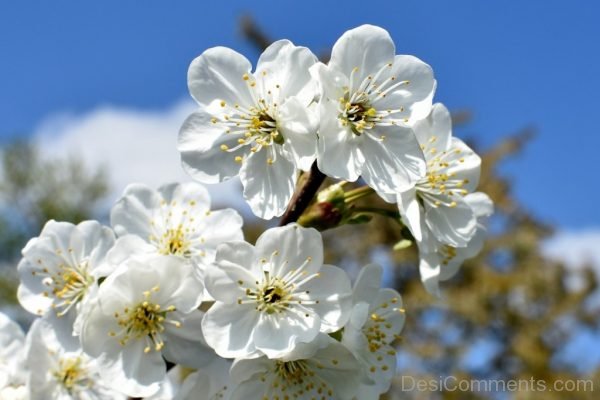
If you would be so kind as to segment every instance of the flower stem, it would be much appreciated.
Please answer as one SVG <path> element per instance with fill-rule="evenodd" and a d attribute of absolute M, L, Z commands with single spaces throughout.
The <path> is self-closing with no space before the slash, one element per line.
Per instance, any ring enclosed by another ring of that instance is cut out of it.
<path fill-rule="evenodd" d="M 344 199 L 346 203 L 350 203 L 359 199 L 370 195 L 376 192 L 373 189 L 368 186 L 363 186 L 349 191 L 345 193 L 344 198 Z"/>
<path fill-rule="evenodd" d="M 293 222 L 296 222 L 309 205 L 326 177 L 318 168 L 316 162 L 311 165 L 311 169 L 306 179 L 300 188 L 296 191 L 280 221 L 279 225 L 283 226 Z"/>
<path fill-rule="evenodd" d="M 395 220 L 399 223 L 401 223 L 400 220 L 400 216 L 399 212 L 390 210 L 382 209 L 374 207 L 356 207 L 352 209 L 355 212 L 360 212 L 376 214 L 394 219 Z"/>

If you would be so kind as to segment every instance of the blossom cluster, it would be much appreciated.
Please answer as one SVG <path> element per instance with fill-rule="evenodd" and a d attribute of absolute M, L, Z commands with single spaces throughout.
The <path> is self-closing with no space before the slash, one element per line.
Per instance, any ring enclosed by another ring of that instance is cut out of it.
<path fill-rule="evenodd" d="M 253 245 L 243 239 L 242 218 L 234 209 L 212 210 L 208 190 L 199 183 L 167 184 L 156 190 L 141 184 L 130 184 L 110 212 L 110 227 L 95 221 L 73 223 L 51 221 L 24 247 L 19 265 L 18 301 L 28 311 L 38 316 L 26 336 L 11 319 L 0 314 L 2 353 L 0 360 L 0 398 L 21 399 L 116 399 L 134 397 L 153 399 L 319 399 L 360 400 L 377 399 L 389 389 L 396 370 L 396 346 L 406 317 L 399 292 L 381 287 L 383 269 L 375 264 L 363 267 L 353 284 L 344 269 L 325 263 L 321 232 L 294 222 L 265 230 Z M 398 218 L 408 229 L 419 248 L 421 277 L 427 290 L 439 295 L 439 281 L 451 278 L 464 260 L 479 252 L 485 232 L 484 219 L 492 214 L 493 205 L 485 194 L 476 192 L 481 160 L 464 142 L 452 136 L 450 113 L 442 104 L 432 104 L 436 85 L 430 66 L 413 56 L 397 55 L 389 34 L 381 28 L 367 25 L 345 32 L 333 47 L 330 63 L 322 64 L 308 49 L 284 40 L 273 43 L 261 56 L 254 72 L 244 56 L 224 47 L 210 48 L 192 62 L 188 75 L 189 90 L 200 107 L 183 123 L 178 144 L 184 169 L 198 182 L 215 183 L 240 175 L 244 196 L 255 215 L 267 219 L 282 215 L 291 204 L 302 173 L 314 170 L 339 182 L 316 196 L 316 203 L 342 188 L 344 182 L 363 181 L 372 192 L 398 207 Z M 359 197 L 345 196 L 349 203 Z"/>

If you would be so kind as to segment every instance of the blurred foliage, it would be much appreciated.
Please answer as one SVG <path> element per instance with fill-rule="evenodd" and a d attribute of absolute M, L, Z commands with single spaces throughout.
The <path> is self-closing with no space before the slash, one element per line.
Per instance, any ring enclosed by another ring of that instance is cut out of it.
<path fill-rule="evenodd" d="M 95 171 L 88 171 L 81 160 L 74 158 L 50 160 L 43 159 L 32 143 L 22 140 L 7 144 L 2 150 L 0 157 L 2 172 L 0 178 L 0 247 L 2 274 L 0 281 L 0 304 L 7 305 L 15 302 L 16 278 L 16 267 L 20 255 L 20 251 L 29 239 L 38 235 L 46 221 L 52 219 L 76 223 L 95 217 L 99 201 L 108 193 L 107 176 L 103 170 Z"/>
<path fill-rule="evenodd" d="M 495 202 L 496 212 L 490 223 L 490 235 L 482 252 L 476 258 L 466 261 L 456 277 L 441 283 L 444 299 L 438 299 L 426 293 L 420 280 L 416 245 L 396 252 L 392 247 L 404 238 L 396 221 L 377 215 L 367 224 L 356 226 L 344 226 L 324 232 L 327 263 L 343 266 L 350 271 L 355 271 L 362 266 L 375 261 L 386 266 L 393 276 L 388 284 L 402 293 L 407 319 L 398 348 L 401 361 L 397 379 L 384 399 L 467 399 L 507 398 L 539 400 L 570 399 L 597 399 L 600 381 L 600 370 L 584 378 L 595 380 L 595 392 L 522 391 L 511 393 L 473 393 L 461 391 L 402 391 L 402 375 L 427 380 L 450 376 L 468 380 L 544 380 L 549 389 L 558 381 L 582 379 L 571 365 L 562 365 L 557 356 L 568 338 L 578 327 L 587 326 L 597 330 L 598 311 L 585 306 L 585 302 L 597 288 L 598 283 L 591 269 L 585 271 L 584 285 L 576 290 L 568 289 L 565 284 L 572 273 L 562 265 L 544 258 L 541 252 L 541 244 L 552 232 L 552 228 L 538 220 L 512 196 L 510 181 L 499 173 L 498 169 L 508 158 L 519 154 L 523 147 L 533 136 L 532 131 L 528 129 L 511 136 L 482 155 L 482 170 L 479 190 L 488 194 Z M 471 370 L 461 361 L 481 340 L 494 345 L 494 352 L 475 370 Z M 248 16 L 243 19 L 243 32 L 260 50 L 270 42 Z M 362 205 L 395 211 L 393 207 L 374 195 L 362 201 Z M 454 125 L 468 123 L 470 112 L 461 111 L 453 115 Z M 249 240 L 255 240 L 265 226 L 247 227 Z M 333 182 L 326 181 L 323 187 Z"/>

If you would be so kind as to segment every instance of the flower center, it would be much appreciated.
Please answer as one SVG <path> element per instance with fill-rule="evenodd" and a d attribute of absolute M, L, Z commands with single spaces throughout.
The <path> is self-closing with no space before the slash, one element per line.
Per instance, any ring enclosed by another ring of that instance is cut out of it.
<path fill-rule="evenodd" d="M 457 202 L 453 200 L 453 196 L 466 196 L 469 192 L 463 186 L 469 183 L 469 179 L 457 179 L 455 170 L 466 160 L 461 156 L 462 150 L 458 149 L 452 149 L 439 152 L 435 146 L 437 140 L 437 136 L 432 136 L 426 144 L 422 144 L 421 147 L 427 160 L 427 175 L 417 183 L 418 195 L 422 201 L 434 207 L 444 206 L 449 207 L 457 207 Z"/>
<path fill-rule="evenodd" d="M 85 261 L 76 266 L 62 264 L 58 267 L 58 271 L 51 274 L 47 268 L 42 269 L 42 273 L 48 276 L 42 280 L 44 285 L 51 287 L 51 293 L 58 301 L 53 306 L 56 310 L 58 317 L 67 313 L 73 305 L 80 301 L 85 295 L 89 286 L 94 282 L 94 278 L 88 273 L 88 263 Z M 43 292 L 44 296 L 48 296 L 49 292 Z"/>
<path fill-rule="evenodd" d="M 168 322 L 178 328 L 181 327 L 181 322 L 174 320 L 168 318 L 168 314 L 176 310 L 173 305 L 163 309 L 161 305 L 150 301 L 151 293 L 159 291 L 159 287 L 157 286 L 143 293 L 146 300 L 138 304 L 132 308 L 125 307 L 121 313 L 115 311 L 114 315 L 118 324 L 122 329 L 118 332 L 110 331 L 108 336 L 115 337 L 120 336 L 119 341 L 121 345 L 125 346 L 130 339 L 141 339 L 147 341 L 147 345 L 144 349 L 145 354 L 149 352 L 154 348 L 155 351 L 160 351 L 164 346 L 164 342 L 161 335 L 165 330 L 165 326 Z"/>
<path fill-rule="evenodd" d="M 288 289 L 284 281 L 277 277 L 270 278 L 267 276 L 262 288 L 256 297 L 258 304 L 258 308 L 260 311 L 264 311 L 270 314 L 277 312 L 282 312 L 289 307 L 289 303 L 292 298 L 291 293 Z"/>
<path fill-rule="evenodd" d="M 273 286 L 266 288 L 263 293 L 263 301 L 266 303 L 273 304 L 278 302 L 282 300 L 282 299 L 285 295 L 283 288 L 276 286 Z"/>
<path fill-rule="evenodd" d="M 188 258 L 191 257 L 190 243 L 187 239 L 185 234 L 181 226 L 180 226 L 175 229 L 169 229 L 162 235 L 159 253 L 166 255 L 170 254 Z"/>
<path fill-rule="evenodd" d="M 447 265 L 457 256 L 457 252 L 456 248 L 448 245 L 444 245 L 440 250 L 440 254 L 444 257 L 443 258 L 441 262 L 442 265 Z"/>
<path fill-rule="evenodd" d="M 241 77 L 249 85 L 254 101 L 254 105 L 247 108 L 238 104 L 230 105 L 224 101 L 220 101 L 220 106 L 226 110 L 220 118 L 212 117 L 211 122 L 226 128 L 225 133 L 237 136 L 237 145 L 233 147 L 225 144 L 220 144 L 220 149 L 225 152 L 234 152 L 245 146 L 249 146 L 252 153 L 258 152 L 263 148 L 268 148 L 274 144 L 283 145 L 286 140 L 278 129 L 276 120 L 273 116 L 277 114 L 277 101 L 281 87 L 278 83 L 271 89 L 265 88 L 257 89 L 256 79 L 247 73 Z M 276 152 L 272 151 L 273 158 L 267 158 L 267 164 L 272 165 L 275 161 Z M 243 156 L 237 155 L 234 160 L 239 163 L 243 162 Z M 268 72 L 264 71 L 261 75 L 265 76 Z"/>
<path fill-rule="evenodd" d="M 277 361 L 275 365 L 275 372 L 281 379 L 285 381 L 296 385 L 304 383 L 304 378 L 310 377 L 315 374 L 310 374 L 312 373 L 305 360 L 297 360 L 295 361 L 291 361 L 285 362 L 281 361 Z"/>
<path fill-rule="evenodd" d="M 78 356 L 73 358 L 61 358 L 58 363 L 58 369 L 54 370 L 52 373 L 55 379 L 70 393 L 74 392 L 78 388 L 86 389 L 90 387 L 92 383 L 87 376 L 86 371 L 82 364 L 82 359 Z"/>
<path fill-rule="evenodd" d="M 340 99 L 341 107 L 341 112 L 339 117 L 344 126 L 350 125 L 351 130 L 355 135 L 359 136 L 367 129 L 373 129 L 381 117 L 379 117 L 375 108 L 371 107 L 366 99 L 348 99 L 349 95 L 347 93 L 344 98 Z"/>

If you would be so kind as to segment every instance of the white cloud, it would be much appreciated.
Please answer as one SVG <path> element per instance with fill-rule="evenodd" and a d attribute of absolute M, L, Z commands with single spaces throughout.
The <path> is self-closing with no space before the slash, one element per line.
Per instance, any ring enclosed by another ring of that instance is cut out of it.
<path fill-rule="evenodd" d="M 184 119 L 194 110 L 195 106 L 191 101 L 182 101 L 166 110 L 158 111 L 147 111 L 109 106 L 101 107 L 80 115 L 65 114 L 52 116 L 40 124 L 33 137 L 44 157 L 51 158 L 61 158 L 73 156 L 83 160 L 86 165 L 92 168 L 103 167 L 108 171 L 112 190 L 108 200 L 111 203 L 117 199 L 127 184 L 135 182 L 144 183 L 156 188 L 164 183 L 176 181 L 186 181 L 190 179 L 182 170 L 178 153 L 176 149 L 177 134 Z M 248 209 L 241 197 L 241 186 L 237 180 L 229 183 L 209 186 L 214 204 L 231 206 L 248 215 Z"/>
<path fill-rule="evenodd" d="M 599 280 L 600 278 L 600 228 L 589 228 L 584 230 L 564 231 L 560 231 L 544 243 L 543 248 L 544 254 L 551 259 L 562 262 L 573 272 L 567 282 L 569 288 L 576 289 L 583 286 L 585 277 L 582 273 L 583 268 L 588 267 L 592 267 L 595 272 Z"/>

